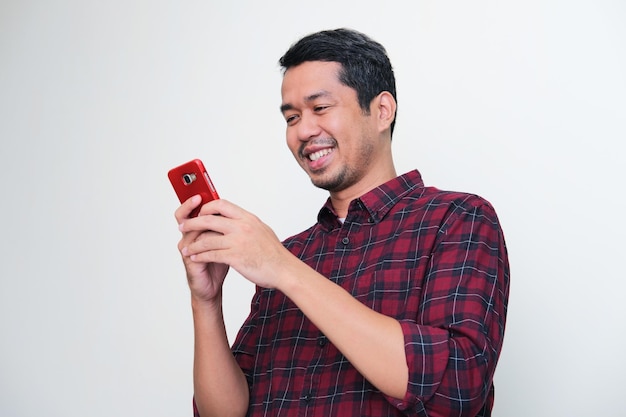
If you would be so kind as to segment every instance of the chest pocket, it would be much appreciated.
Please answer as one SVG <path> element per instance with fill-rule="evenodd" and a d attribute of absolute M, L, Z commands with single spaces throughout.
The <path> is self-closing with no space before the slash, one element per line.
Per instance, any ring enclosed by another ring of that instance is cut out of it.
<path fill-rule="evenodd" d="M 416 320 L 422 292 L 423 274 L 419 270 L 403 269 L 385 269 L 359 276 L 353 282 L 353 287 L 349 290 L 355 298 L 370 308 L 385 315 L 399 319 Z"/>

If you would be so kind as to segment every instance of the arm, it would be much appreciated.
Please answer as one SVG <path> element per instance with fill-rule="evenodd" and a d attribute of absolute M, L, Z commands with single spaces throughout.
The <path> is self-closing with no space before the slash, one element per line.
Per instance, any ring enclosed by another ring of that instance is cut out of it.
<path fill-rule="evenodd" d="M 191 261 L 185 249 L 190 243 L 213 233 L 205 230 L 185 231 L 178 246 L 184 262 L 190 289 L 194 329 L 194 404 L 201 417 L 220 416 L 244 416 L 247 411 L 248 397 L 248 385 L 242 372 L 231 353 L 227 338 L 222 311 L 222 285 L 228 270 L 227 265 L 218 263 L 200 263 Z M 189 220 L 189 214 L 200 202 L 197 195 L 183 204 L 176 212 L 176 217 L 179 224 Z"/>
<path fill-rule="evenodd" d="M 459 215 L 450 218 L 432 255 L 430 268 L 425 279 L 420 313 L 413 320 L 400 322 L 371 310 L 342 289 L 304 264 L 283 247 L 270 229 L 253 216 L 225 201 L 208 203 L 207 211 L 221 216 L 206 216 L 198 221 L 204 225 L 193 226 L 191 221 L 183 227 L 195 227 L 220 231 L 221 235 L 209 236 L 190 245 L 188 249 L 192 259 L 201 262 L 221 262 L 229 264 L 245 277 L 261 287 L 276 288 L 289 297 L 371 383 L 389 397 L 398 408 L 420 407 L 438 410 L 457 410 L 456 415 L 468 415 L 468 410 L 480 408 L 487 397 L 502 338 L 504 314 L 503 301 L 508 293 L 508 270 L 498 269 L 505 258 L 498 226 L 474 213 L 466 213 L 465 221 L 456 221 Z"/>
<path fill-rule="evenodd" d="M 203 417 L 218 416 L 243 416 L 247 413 L 248 395 L 248 386 L 243 373 L 236 362 L 231 352 L 228 342 L 222 314 L 221 301 L 212 305 L 192 300 L 192 307 L 194 322 L 194 365 L 193 369 L 194 399 L 199 415 Z"/>
<path fill-rule="evenodd" d="M 460 208 L 447 218 L 440 228 L 425 277 L 417 321 L 402 321 L 410 373 L 409 393 L 400 408 L 416 404 L 429 412 L 447 410 L 443 415 L 475 416 L 486 401 L 493 400 L 490 393 L 493 375 L 503 342 L 509 287 L 509 269 L 505 243 L 496 215 L 490 205 L 483 205 Z"/>
<path fill-rule="evenodd" d="M 370 310 L 340 287 L 305 264 L 287 250 L 269 228 L 252 215 L 224 200 L 208 203 L 203 209 L 203 213 L 220 215 L 187 220 L 183 226 L 183 230 L 219 230 L 219 235 L 206 236 L 190 244 L 187 250 L 194 262 L 213 262 L 229 264 L 245 277 L 260 287 L 278 289 L 290 298 L 368 380 L 383 392 L 391 396 L 402 398 L 407 389 L 408 373 L 404 351 L 404 339 L 399 321 Z M 377 357 L 383 357 L 384 361 L 373 361 Z"/>
<path fill-rule="evenodd" d="M 379 313 L 367 307 L 342 288 L 310 268 L 299 260 L 294 258 L 285 262 L 280 274 L 280 282 L 277 288 L 293 301 L 364 377 L 386 395 L 397 398 L 404 398 L 408 382 L 408 371 L 401 325 L 397 320 Z"/>

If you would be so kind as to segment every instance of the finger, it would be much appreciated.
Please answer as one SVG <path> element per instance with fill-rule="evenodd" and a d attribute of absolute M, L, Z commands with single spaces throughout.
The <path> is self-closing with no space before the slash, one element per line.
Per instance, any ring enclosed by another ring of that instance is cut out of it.
<path fill-rule="evenodd" d="M 196 263 L 215 264 L 222 264 L 230 266 L 227 255 L 227 251 L 223 250 L 219 250 L 215 249 L 217 250 L 213 250 L 190 254 L 188 258 L 191 261 Z"/>
<path fill-rule="evenodd" d="M 234 230 L 234 223 L 238 220 L 231 219 L 218 214 L 208 214 L 201 213 L 197 217 L 185 219 L 179 224 L 179 230 L 183 233 L 212 231 L 221 234 L 226 234 Z"/>
<path fill-rule="evenodd" d="M 226 249 L 226 238 L 222 234 L 211 231 L 206 231 L 199 234 L 199 236 L 183 248 L 184 256 L 190 256 L 205 252 Z"/>
<path fill-rule="evenodd" d="M 189 245 L 193 243 L 200 234 L 200 232 L 195 232 L 191 233 L 187 233 L 183 234 L 183 236 L 179 241 L 177 246 L 179 251 L 183 256 L 187 256 L 186 249 Z"/>
<path fill-rule="evenodd" d="M 182 204 L 175 212 L 175 217 L 179 224 L 183 222 L 185 219 L 189 219 L 191 213 L 201 202 L 201 195 L 194 195 L 184 202 Z"/>
<path fill-rule="evenodd" d="M 234 219 L 242 218 L 244 216 L 248 213 L 242 208 L 227 200 L 223 199 L 216 199 L 205 204 L 200 211 L 200 214 L 205 215 L 219 215 L 223 217 Z"/>

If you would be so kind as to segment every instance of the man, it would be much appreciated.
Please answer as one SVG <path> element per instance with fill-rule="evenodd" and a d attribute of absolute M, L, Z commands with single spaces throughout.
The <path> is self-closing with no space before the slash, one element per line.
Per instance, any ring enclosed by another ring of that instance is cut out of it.
<path fill-rule="evenodd" d="M 315 186 L 329 190 L 330 197 L 319 213 L 317 224 L 281 244 L 272 230 L 252 214 L 223 199 L 205 204 L 196 219 L 188 216 L 199 203 L 198 195 L 182 204 L 175 214 L 183 235 L 179 244 L 191 292 L 195 336 L 194 361 L 194 410 L 199 416 L 489 416 L 494 397 L 492 379 L 502 344 L 509 287 L 509 271 L 505 244 L 496 214 L 489 203 L 477 196 L 425 187 L 417 170 L 397 177 L 390 147 L 396 112 L 395 78 L 384 48 L 361 33 L 342 29 L 311 34 L 293 45 L 279 61 L 284 69 L 281 110 L 287 124 L 287 145 Z M 257 286 L 250 314 L 231 348 L 228 343 L 222 312 L 222 284 L 230 266 Z"/>

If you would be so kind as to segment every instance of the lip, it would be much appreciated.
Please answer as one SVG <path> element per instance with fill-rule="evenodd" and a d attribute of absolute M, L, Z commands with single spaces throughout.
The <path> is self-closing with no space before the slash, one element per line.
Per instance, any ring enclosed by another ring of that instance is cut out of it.
<path fill-rule="evenodd" d="M 330 161 L 333 155 L 336 148 L 333 146 L 311 146 L 306 148 L 301 152 L 301 156 L 306 165 L 308 166 L 311 171 L 317 171 L 325 167 Z M 315 160 L 310 160 L 310 155 L 314 154 L 318 152 L 322 152 L 327 151 L 326 155 L 322 155 Z"/>
<path fill-rule="evenodd" d="M 330 144 L 318 144 L 316 145 L 310 145 L 305 147 L 301 149 L 300 153 L 302 157 L 307 158 L 312 154 L 326 149 L 330 149 L 334 148 L 334 146 Z"/>

